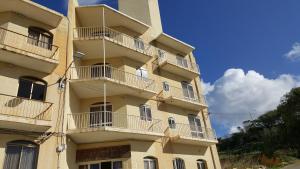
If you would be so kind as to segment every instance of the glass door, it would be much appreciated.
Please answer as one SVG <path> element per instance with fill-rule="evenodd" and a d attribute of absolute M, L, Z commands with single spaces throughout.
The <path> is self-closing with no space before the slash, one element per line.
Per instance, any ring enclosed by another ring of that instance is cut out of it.
<path fill-rule="evenodd" d="M 98 103 L 100 104 L 95 104 L 90 107 L 90 127 L 99 127 L 108 126 L 112 126 L 112 105 L 109 103 L 106 104 L 106 111 L 104 111 L 105 106 L 104 103 Z"/>
<path fill-rule="evenodd" d="M 192 137 L 198 137 L 202 138 L 203 136 L 203 134 L 201 126 L 201 122 L 199 118 L 197 116 L 193 115 L 189 115 L 188 118 L 190 126 L 191 132 Z"/>

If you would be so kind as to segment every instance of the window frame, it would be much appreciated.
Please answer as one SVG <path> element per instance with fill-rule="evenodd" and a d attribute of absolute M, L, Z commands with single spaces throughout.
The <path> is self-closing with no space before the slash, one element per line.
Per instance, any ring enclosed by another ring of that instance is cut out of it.
<path fill-rule="evenodd" d="M 169 117 L 168 120 L 168 124 L 170 129 L 176 129 L 176 122 L 174 117 Z M 173 124 L 169 123 L 172 122 L 173 122 Z"/>
<path fill-rule="evenodd" d="M 11 141 L 6 144 L 5 151 L 5 157 L 3 167 L 5 167 L 7 162 L 6 161 L 8 157 L 7 151 L 8 153 L 9 149 L 9 148 L 16 147 L 17 147 L 21 148 L 19 154 L 20 152 L 18 159 L 18 164 L 16 165 L 20 166 L 18 168 L 22 165 L 22 154 L 25 153 L 24 150 L 24 148 L 33 148 L 34 154 L 32 162 L 33 162 L 33 169 L 37 169 L 38 158 L 39 154 L 39 146 L 35 143 L 30 141 L 24 140 L 14 140 L 16 141 Z M 29 157 L 27 156 L 26 156 L 27 158 Z"/>
<path fill-rule="evenodd" d="M 148 168 L 149 169 L 158 169 L 158 162 L 157 158 L 150 156 L 146 156 L 148 157 L 144 157 L 143 160 L 144 165 L 144 169 L 146 169 L 145 166 L 145 162 L 147 162 Z M 151 162 L 154 162 L 154 168 L 150 168 L 151 166 Z"/>
<path fill-rule="evenodd" d="M 197 161 L 197 169 L 207 169 L 207 165 L 206 161 L 207 160 L 199 159 Z M 204 165 L 204 168 L 201 168 L 201 164 Z"/>
<path fill-rule="evenodd" d="M 196 97 L 196 94 L 194 90 L 194 88 L 192 84 L 186 81 L 182 81 L 181 83 L 183 94 L 185 98 L 190 100 L 194 100 L 196 99 L 195 95 Z"/>
<path fill-rule="evenodd" d="M 164 81 L 163 84 L 163 89 L 165 92 L 169 92 L 170 90 L 170 86 L 168 82 L 166 81 Z"/>
<path fill-rule="evenodd" d="M 112 114 L 113 106 L 111 102 L 106 102 L 106 104 L 103 102 L 98 102 L 91 104 L 89 107 L 90 114 L 89 117 L 89 127 L 97 127 L 112 126 L 113 124 L 113 118 Z M 109 111 L 104 112 L 104 105 L 105 107 L 106 105 L 106 109 L 109 105 L 111 108 L 111 110 Z M 90 109 L 94 108 L 98 108 L 103 109 L 103 111 L 93 111 Z M 105 120 L 110 119 L 107 121 Z"/>
<path fill-rule="evenodd" d="M 185 162 L 182 158 L 177 158 L 173 159 L 173 169 L 186 169 Z M 179 162 L 183 162 L 181 164 L 181 166 L 177 166 Z M 180 167 L 182 168 L 179 168 Z"/>
<path fill-rule="evenodd" d="M 137 69 L 136 67 L 136 76 L 139 78 L 137 79 L 146 80 L 148 79 L 148 74 L 149 76 L 148 71 L 147 69 L 142 67 L 138 67 Z"/>
<path fill-rule="evenodd" d="M 44 101 L 46 100 L 47 88 L 48 87 L 47 82 L 41 79 L 34 77 L 27 76 L 23 76 L 19 78 L 19 84 L 18 88 L 17 97 L 24 98 L 32 100 L 40 101 Z M 20 90 L 22 89 L 20 88 L 25 86 L 22 86 L 22 81 L 30 82 L 31 83 L 30 92 L 29 90 L 29 95 L 28 97 L 24 96 L 22 96 L 21 91 L 25 89 Z M 43 86 L 43 97 L 40 99 L 33 98 L 34 94 L 35 85 L 39 86 Z"/>
<path fill-rule="evenodd" d="M 32 45 L 33 45 L 50 50 L 52 50 L 53 42 L 53 34 L 51 32 L 39 27 L 31 26 L 29 27 L 28 28 L 28 40 L 27 42 Z M 43 37 L 44 37 L 48 38 L 49 42 L 45 42 L 43 39 Z"/>
<path fill-rule="evenodd" d="M 151 106 L 146 104 L 142 104 L 139 106 L 140 114 L 140 119 L 145 121 L 152 122 L 153 119 Z M 150 110 L 150 117 L 147 111 L 147 109 Z"/>

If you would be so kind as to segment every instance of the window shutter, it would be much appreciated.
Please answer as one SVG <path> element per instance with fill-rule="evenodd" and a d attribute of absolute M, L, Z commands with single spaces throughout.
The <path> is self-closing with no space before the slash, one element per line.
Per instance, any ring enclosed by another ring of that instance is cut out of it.
<path fill-rule="evenodd" d="M 185 82 L 182 82 L 182 86 L 183 92 L 184 97 L 189 97 L 188 86 L 189 85 Z"/>
<path fill-rule="evenodd" d="M 195 99 L 193 88 L 193 86 L 189 84 L 190 85 L 187 85 L 189 96 L 189 98 L 194 99 Z"/>
<path fill-rule="evenodd" d="M 150 107 L 146 107 L 146 113 L 147 119 L 148 121 L 152 121 L 151 107 L 150 109 Z"/>
<path fill-rule="evenodd" d="M 142 120 L 146 120 L 146 114 L 144 105 L 141 105 L 140 108 L 140 116 Z"/>
<path fill-rule="evenodd" d="M 45 100 L 46 86 L 44 84 L 40 84 L 34 83 L 33 86 L 31 99 L 38 100 Z"/>
<path fill-rule="evenodd" d="M 25 79 L 20 79 L 19 82 L 18 94 L 17 95 L 18 97 L 29 98 L 30 98 L 31 94 L 31 91 L 33 82 Z"/>

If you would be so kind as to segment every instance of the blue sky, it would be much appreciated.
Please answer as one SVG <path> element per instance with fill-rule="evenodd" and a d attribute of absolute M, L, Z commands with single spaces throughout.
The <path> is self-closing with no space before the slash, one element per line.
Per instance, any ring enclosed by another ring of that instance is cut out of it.
<path fill-rule="evenodd" d="M 300 43 L 300 0 L 204 0 L 182 1 L 166 0 L 160 0 L 160 7 L 164 30 L 167 33 L 196 47 L 195 55 L 201 68 L 201 77 L 204 81 L 204 85 L 211 113 L 211 118 L 219 136 L 234 132 L 236 126 L 241 125 L 242 121 L 249 119 L 251 114 L 255 117 L 269 110 L 274 109 L 279 102 L 281 96 L 292 88 L 300 85 Z M 64 1 L 42 0 L 33 0 L 63 13 L 66 11 Z M 111 3 L 113 1 L 107 0 L 85 0 L 85 2 L 89 1 Z"/>

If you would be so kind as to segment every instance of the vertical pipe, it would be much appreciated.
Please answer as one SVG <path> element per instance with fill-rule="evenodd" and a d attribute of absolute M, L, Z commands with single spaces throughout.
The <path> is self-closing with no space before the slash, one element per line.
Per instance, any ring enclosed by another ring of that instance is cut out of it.
<path fill-rule="evenodd" d="M 103 68 L 104 72 L 103 72 L 104 74 L 104 78 L 106 78 L 106 53 L 105 38 L 105 32 L 106 34 L 105 30 L 106 32 L 105 27 L 105 9 L 103 8 L 102 12 L 103 28 L 102 33 L 103 33 L 102 37 L 103 49 L 103 60 L 104 64 L 103 62 L 104 70 Z M 106 113 L 106 80 L 104 80 L 103 88 L 104 96 L 104 113 Z"/>

